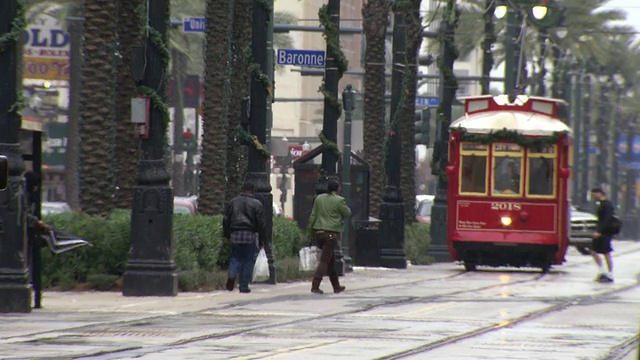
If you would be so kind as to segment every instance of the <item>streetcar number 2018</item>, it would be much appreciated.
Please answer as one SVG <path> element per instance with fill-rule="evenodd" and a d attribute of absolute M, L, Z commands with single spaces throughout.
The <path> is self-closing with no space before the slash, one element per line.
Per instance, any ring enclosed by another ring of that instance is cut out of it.
<path fill-rule="evenodd" d="M 491 205 L 491 210 L 521 210 L 521 204 L 516 203 L 498 202 L 492 202 Z"/>

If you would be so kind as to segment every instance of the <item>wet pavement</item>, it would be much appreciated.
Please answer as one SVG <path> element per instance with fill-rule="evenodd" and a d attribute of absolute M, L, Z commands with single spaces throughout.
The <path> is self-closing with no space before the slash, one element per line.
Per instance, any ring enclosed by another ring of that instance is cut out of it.
<path fill-rule="evenodd" d="M 124 297 L 118 292 L 44 292 L 43 309 L 35 309 L 29 314 L 0 314 L 0 359 L 11 359 L 373 359 L 636 359 L 640 326 L 640 242 L 616 241 L 615 246 L 615 284 L 601 284 L 593 281 L 596 269 L 591 258 L 570 249 L 566 263 L 545 274 L 533 269 L 503 269 L 481 268 L 476 272 L 464 272 L 461 265 L 449 263 L 410 267 L 405 270 L 374 268 L 357 268 L 342 279 L 348 290 L 340 294 L 315 295 L 309 292 L 309 282 L 272 285 L 254 284 L 250 295 L 236 292 L 181 293 L 175 297 Z M 321 288 L 331 289 L 327 278 Z"/>

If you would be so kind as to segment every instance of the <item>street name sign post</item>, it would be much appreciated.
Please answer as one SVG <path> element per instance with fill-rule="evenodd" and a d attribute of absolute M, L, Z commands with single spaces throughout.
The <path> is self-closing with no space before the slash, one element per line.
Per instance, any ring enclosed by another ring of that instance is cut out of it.
<path fill-rule="evenodd" d="M 200 32 L 204 33 L 206 30 L 206 18 L 200 17 L 183 17 L 183 32 L 188 33 L 193 33 Z"/>

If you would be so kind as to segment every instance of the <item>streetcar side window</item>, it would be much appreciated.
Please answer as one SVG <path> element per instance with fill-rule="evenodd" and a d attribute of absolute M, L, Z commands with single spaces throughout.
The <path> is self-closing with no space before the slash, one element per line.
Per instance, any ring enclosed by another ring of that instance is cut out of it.
<path fill-rule="evenodd" d="M 523 153 L 523 148 L 516 144 L 499 143 L 493 145 L 493 195 L 500 196 L 522 196 L 522 189 L 523 181 L 522 177 Z"/>
<path fill-rule="evenodd" d="M 555 197 L 555 159 L 556 155 L 555 146 L 551 145 L 537 148 L 529 149 L 528 160 L 528 173 L 527 196 L 534 197 Z"/>
<path fill-rule="evenodd" d="M 486 195 L 488 192 L 487 187 L 488 155 L 489 149 L 487 145 L 468 143 L 461 143 L 461 156 L 459 189 L 459 193 L 465 195 Z"/>

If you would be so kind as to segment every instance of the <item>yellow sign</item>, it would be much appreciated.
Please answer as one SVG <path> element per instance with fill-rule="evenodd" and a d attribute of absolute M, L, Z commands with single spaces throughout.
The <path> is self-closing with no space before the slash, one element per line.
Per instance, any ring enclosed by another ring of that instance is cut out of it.
<path fill-rule="evenodd" d="M 70 80 L 70 66 L 69 59 L 59 58 L 38 58 L 24 57 L 24 78 L 34 79 L 57 80 Z"/>

